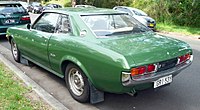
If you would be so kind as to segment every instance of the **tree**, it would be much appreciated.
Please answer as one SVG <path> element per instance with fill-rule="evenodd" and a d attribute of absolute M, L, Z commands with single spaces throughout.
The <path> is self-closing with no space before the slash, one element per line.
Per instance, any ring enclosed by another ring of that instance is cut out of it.
<path fill-rule="evenodd" d="M 133 0 L 131 6 L 134 7 L 138 8 L 146 12 L 152 17 L 156 19 L 156 21 L 165 23 L 169 23 L 183 26 L 187 26 L 200 27 L 200 13 L 199 9 L 200 5 L 200 0 Z M 146 5 L 147 4 L 149 5 Z"/>

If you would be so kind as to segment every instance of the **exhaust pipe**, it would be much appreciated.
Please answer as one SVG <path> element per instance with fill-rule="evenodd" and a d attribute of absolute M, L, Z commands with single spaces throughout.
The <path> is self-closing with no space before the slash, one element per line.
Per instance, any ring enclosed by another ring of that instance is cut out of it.
<path fill-rule="evenodd" d="M 134 88 L 133 90 L 132 90 L 126 94 L 128 94 L 128 95 L 136 97 L 138 94 L 135 90 Z"/>

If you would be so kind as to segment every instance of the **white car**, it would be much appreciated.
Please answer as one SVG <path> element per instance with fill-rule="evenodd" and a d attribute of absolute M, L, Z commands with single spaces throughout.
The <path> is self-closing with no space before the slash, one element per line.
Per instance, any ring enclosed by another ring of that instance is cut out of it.
<path fill-rule="evenodd" d="M 146 13 L 141 10 L 135 8 L 123 6 L 117 6 L 112 9 L 121 11 L 126 12 L 132 16 L 140 22 L 148 27 L 154 31 L 156 30 L 156 22 L 153 18 L 149 17 Z"/>
<path fill-rule="evenodd" d="M 26 2 L 20 1 L 18 2 L 28 11 L 27 7 L 30 5 Z"/>

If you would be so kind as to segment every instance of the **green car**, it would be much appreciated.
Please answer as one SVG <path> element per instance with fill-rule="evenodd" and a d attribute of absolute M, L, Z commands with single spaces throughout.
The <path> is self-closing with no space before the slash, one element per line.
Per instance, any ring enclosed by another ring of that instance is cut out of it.
<path fill-rule="evenodd" d="M 187 43 L 171 38 L 159 35 L 155 33 L 126 13 L 116 11 L 111 9 L 93 8 L 64 8 L 66 9 L 51 10 L 43 12 L 33 24 L 29 24 L 26 26 L 8 28 L 7 37 L 10 43 L 13 56 L 15 61 L 20 62 L 30 61 L 57 75 L 58 76 L 65 79 L 68 90 L 74 99 L 80 102 L 85 102 L 89 101 L 93 103 L 103 101 L 104 97 L 104 92 L 116 93 L 120 94 L 123 93 L 134 94 L 138 91 L 150 88 L 157 88 L 170 84 L 175 76 L 192 63 L 193 57 L 191 48 Z"/>
<path fill-rule="evenodd" d="M 14 26 L 26 24 L 30 23 L 30 18 L 28 13 L 24 7 L 18 2 L 10 1 L 1 1 L 0 4 L 0 35 L 6 35 L 6 31 L 8 27 L 12 27 Z"/>

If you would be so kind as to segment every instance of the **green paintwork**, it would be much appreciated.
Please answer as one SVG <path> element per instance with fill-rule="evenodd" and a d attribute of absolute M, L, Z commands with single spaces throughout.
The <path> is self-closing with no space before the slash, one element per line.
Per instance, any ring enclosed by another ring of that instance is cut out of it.
<path fill-rule="evenodd" d="M 129 92 L 135 89 L 139 90 L 147 88 L 152 87 L 152 83 L 142 84 L 144 85 L 138 85 L 131 87 L 124 87 L 121 82 L 121 71 L 130 71 L 131 67 L 136 67 L 142 65 L 153 63 L 166 60 L 177 57 L 183 55 L 187 53 L 193 53 L 189 45 L 181 41 L 163 36 L 156 34 L 152 31 L 138 34 L 132 34 L 120 35 L 120 37 L 116 37 L 101 39 L 96 38 L 94 34 L 86 24 L 81 20 L 80 15 L 110 13 L 117 13 L 119 12 L 107 9 L 91 8 L 70 8 L 60 10 L 62 9 L 46 12 L 51 12 L 67 14 L 69 15 L 72 31 L 73 32 L 65 34 L 51 33 L 47 33 L 39 31 L 32 29 L 28 30 L 25 26 L 21 27 L 15 27 L 9 28 L 7 32 L 7 36 L 13 37 L 18 46 L 21 53 L 24 57 L 30 60 L 53 73 L 63 78 L 64 74 L 62 67 L 63 62 L 71 62 L 79 66 L 87 76 L 89 80 L 97 89 L 109 92 L 116 93 L 122 93 Z M 79 36 L 81 30 L 86 30 L 87 32 L 85 36 Z"/>

